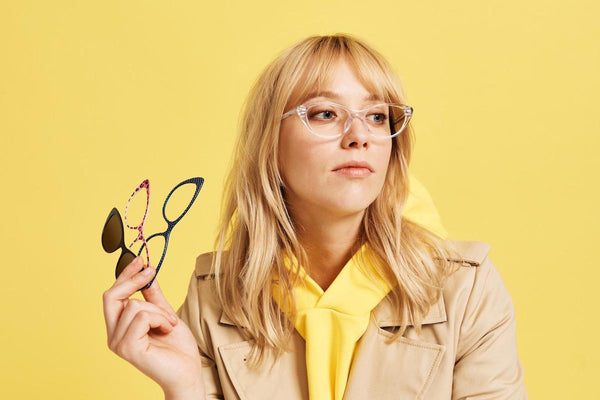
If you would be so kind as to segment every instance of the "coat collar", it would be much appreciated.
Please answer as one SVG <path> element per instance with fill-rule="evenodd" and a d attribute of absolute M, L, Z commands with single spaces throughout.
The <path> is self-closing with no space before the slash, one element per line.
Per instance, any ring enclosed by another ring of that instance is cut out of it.
<path fill-rule="evenodd" d="M 487 243 L 475 241 L 451 241 L 460 255 L 459 259 L 448 258 L 447 260 L 459 263 L 461 266 L 470 267 L 475 267 L 479 266 L 490 250 L 491 246 Z M 401 326 L 401 321 L 393 312 L 389 294 L 374 308 L 372 314 L 375 320 L 376 325 L 381 328 Z M 424 325 L 445 322 L 447 321 L 447 316 L 443 292 L 441 293 L 436 303 L 431 306 L 427 314 L 423 319 L 421 323 Z M 408 326 L 414 326 L 413 321 L 409 321 Z"/>
<path fill-rule="evenodd" d="M 393 312 L 392 305 L 389 294 L 372 310 L 372 315 L 375 323 L 379 328 L 392 327 L 398 327 L 402 325 L 401 321 Z M 421 322 L 424 325 L 445 322 L 447 321 L 446 309 L 443 294 L 441 294 L 436 302 L 430 308 L 427 314 Z M 409 320 L 407 326 L 414 326 L 413 322 Z"/>

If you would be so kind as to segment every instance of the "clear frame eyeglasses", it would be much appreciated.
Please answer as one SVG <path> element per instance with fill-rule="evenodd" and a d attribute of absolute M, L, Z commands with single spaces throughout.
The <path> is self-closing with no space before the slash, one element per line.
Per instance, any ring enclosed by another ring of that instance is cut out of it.
<path fill-rule="evenodd" d="M 353 110 L 343 105 L 326 101 L 303 104 L 283 114 L 281 120 L 296 114 L 311 133 L 319 137 L 332 139 L 342 136 L 348 131 L 354 118 L 360 118 L 371 135 L 377 138 L 392 138 L 400 134 L 406 127 L 413 114 L 413 108 L 407 105 L 388 103 L 378 103 L 361 110 Z"/>

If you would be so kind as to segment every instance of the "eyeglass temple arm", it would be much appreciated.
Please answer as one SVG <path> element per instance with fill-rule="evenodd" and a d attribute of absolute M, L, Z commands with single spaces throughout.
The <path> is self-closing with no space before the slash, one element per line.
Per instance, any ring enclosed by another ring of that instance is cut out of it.
<path fill-rule="evenodd" d="M 283 114 L 281 118 L 282 120 L 296 113 L 296 109 L 294 109 L 287 112 L 288 113 Z"/>

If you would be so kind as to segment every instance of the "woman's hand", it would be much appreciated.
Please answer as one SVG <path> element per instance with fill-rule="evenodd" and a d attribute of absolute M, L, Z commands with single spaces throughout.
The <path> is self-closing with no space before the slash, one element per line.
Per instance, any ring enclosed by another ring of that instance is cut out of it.
<path fill-rule="evenodd" d="M 161 386 L 166 396 L 171 398 L 184 397 L 193 394 L 199 398 L 204 398 L 204 390 L 201 372 L 201 361 L 195 338 L 185 323 L 177 317 L 173 309 L 166 300 L 156 279 L 149 288 L 141 291 L 146 301 L 128 298 L 140 288 L 146 285 L 155 275 L 154 268 L 145 268 L 141 273 L 142 258 L 138 256 L 125 268 L 111 287 L 103 295 L 104 314 L 107 331 L 108 347 L 118 355 L 129 362 Z"/>

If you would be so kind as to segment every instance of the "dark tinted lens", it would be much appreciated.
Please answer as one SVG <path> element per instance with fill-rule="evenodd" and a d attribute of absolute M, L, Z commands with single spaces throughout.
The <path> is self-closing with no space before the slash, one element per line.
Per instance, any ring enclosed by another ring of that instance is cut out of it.
<path fill-rule="evenodd" d="M 119 278 L 118 277 L 125 268 L 134 260 L 136 256 L 130 251 L 125 251 L 119 259 L 117 265 L 115 274 L 115 278 Z"/>
<path fill-rule="evenodd" d="M 117 213 L 113 213 L 105 225 L 102 234 L 102 243 L 103 247 L 107 252 L 111 253 L 118 249 L 123 235 L 123 230 L 122 223 Z"/>

